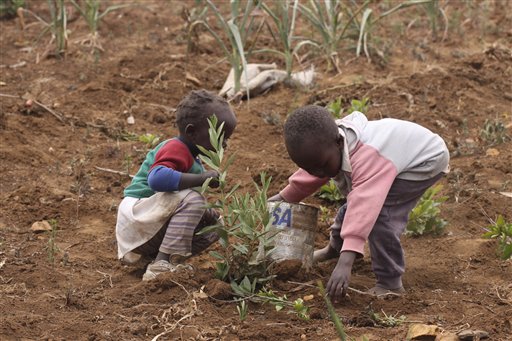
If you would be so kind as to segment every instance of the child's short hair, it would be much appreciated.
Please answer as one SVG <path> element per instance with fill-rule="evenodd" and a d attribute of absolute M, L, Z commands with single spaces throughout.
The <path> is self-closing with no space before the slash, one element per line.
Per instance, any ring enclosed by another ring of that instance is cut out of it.
<path fill-rule="evenodd" d="M 180 133 L 184 133 L 187 125 L 190 124 L 199 125 L 214 113 L 209 111 L 213 105 L 225 105 L 229 108 L 229 105 L 227 101 L 221 97 L 207 90 L 202 89 L 200 90 L 193 90 L 184 98 L 180 102 L 176 110 L 176 123 Z"/>
<path fill-rule="evenodd" d="M 289 115 L 284 126 L 284 135 L 286 145 L 290 147 L 298 147 L 307 141 L 312 139 L 317 142 L 327 141 L 336 137 L 338 133 L 338 129 L 331 114 L 323 107 L 315 105 L 309 105 L 297 109 Z"/>

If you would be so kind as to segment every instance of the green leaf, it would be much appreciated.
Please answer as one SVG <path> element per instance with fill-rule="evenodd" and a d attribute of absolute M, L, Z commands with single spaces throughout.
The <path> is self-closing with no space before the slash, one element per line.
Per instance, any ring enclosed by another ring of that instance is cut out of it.
<path fill-rule="evenodd" d="M 214 257 L 221 260 L 225 260 L 224 256 L 223 256 L 219 253 L 216 251 L 210 251 L 209 254 Z"/>

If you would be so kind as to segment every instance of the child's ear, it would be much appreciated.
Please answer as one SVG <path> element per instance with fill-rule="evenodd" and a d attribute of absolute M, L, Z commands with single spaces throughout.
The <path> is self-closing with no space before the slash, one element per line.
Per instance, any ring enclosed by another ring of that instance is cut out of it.
<path fill-rule="evenodd" d="M 195 136 L 197 131 L 196 127 L 192 124 L 188 124 L 185 128 L 185 135 L 191 140 L 193 140 Z"/>
<path fill-rule="evenodd" d="M 343 145 L 343 138 L 339 133 L 336 140 L 336 144 L 340 147 L 344 146 Z"/>

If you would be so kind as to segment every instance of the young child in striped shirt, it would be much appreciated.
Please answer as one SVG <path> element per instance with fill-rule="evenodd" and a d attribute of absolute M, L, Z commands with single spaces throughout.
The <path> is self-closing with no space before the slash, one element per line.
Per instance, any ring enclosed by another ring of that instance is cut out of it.
<path fill-rule="evenodd" d="M 325 289 L 336 302 L 345 295 L 349 284 L 352 266 L 356 257 L 362 257 L 365 243 L 368 239 L 373 271 L 376 277 L 376 285 L 367 292 L 377 296 L 390 294 L 399 295 L 404 292 L 402 277 L 405 267 L 404 253 L 399 239 L 405 229 L 409 214 L 425 191 L 449 171 L 449 153 L 443 139 L 429 130 L 415 123 L 390 118 L 370 121 L 361 112 L 355 112 L 336 122 L 325 108 L 318 106 L 305 106 L 294 111 L 288 118 L 284 127 L 285 144 L 290 158 L 301 168 L 289 178 L 289 184 L 278 194 L 268 200 L 283 200 L 287 202 L 299 202 L 316 191 L 333 178 L 348 201 L 340 208 L 331 228 L 330 241 L 327 246 L 314 252 L 314 262 L 339 258 Z"/>
<path fill-rule="evenodd" d="M 236 117 L 229 104 L 222 98 L 205 90 L 191 91 L 179 104 L 176 111 L 176 121 L 179 132 L 179 136 L 164 141 L 149 152 L 129 186 L 124 189 L 124 198 L 119 206 L 116 228 L 116 237 L 118 245 L 118 257 L 124 264 L 133 264 L 143 256 L 155 259 L 148 265 L 143 277 L 144 281 L 151 280 L 160 274 L 175 271 L 181 268 L 191 268 L 183 262 L 192 255 L 198 254 L 218 239 L 216 233 L 196 234 L 203 228 L 216 223 L 218 215 L 214 210 L 205 208 L 206 199 L 193 188 L 201 187 L 208 178 L 214 178 L 208 185 L 214 187 L 218 186 L 217 179 L 219 175 L 216 171 L 205 171 L 198 157 L 200 153 L 198 145 L 210 150 L 214 149 L 209 140 L 208 118 L 213 115 L 217 117 L 219 125 L 224 123 L 224 145 L 229 140 L 237 124 Z"/>

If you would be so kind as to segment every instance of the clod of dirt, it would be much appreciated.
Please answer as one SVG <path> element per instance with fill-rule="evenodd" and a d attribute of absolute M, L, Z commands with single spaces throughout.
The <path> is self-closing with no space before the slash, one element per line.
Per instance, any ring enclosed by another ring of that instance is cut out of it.
<path fill-rule="evenodd" d="M 198 284 L 191 278 L 191 274 L 186 271 L 178 271 L 176 272 L 163 273 L 159 275 L 154 279 L 146 282 L 141 282 L 140 286 L 141 284 L 148 292 L 152 292 L 161 293 L 169 290 L 180 285 L 182 283 L 186 283 L 188 288 L 192 288 Z"/>
<path fill-rule="evenodd" d="M 206 284 L 205 289 L 204 291 L 211 297 L 215 299 L 222 300 L 230 300 L 233 295 L 230 284 L 229 284 L 218 279 L 212 279 Z"/>
<path fill-rule="evenodd" d="M 457 335 L 456 335 L 452 333 L 445 333 L 447 334 L 442 334 L 437 336 L 435 340 L 436 341 L 460 341 Z"/>
<path fill-rule="evenodd" d="M 271 274 L 275 275 L 278 280 L 286 280 L 296 275 L 300 272 L 302 267 L 302 262 L 299 260 L 291 259 L 289 260 L 284 260 L 274 264 L 271 270 Z"/>

